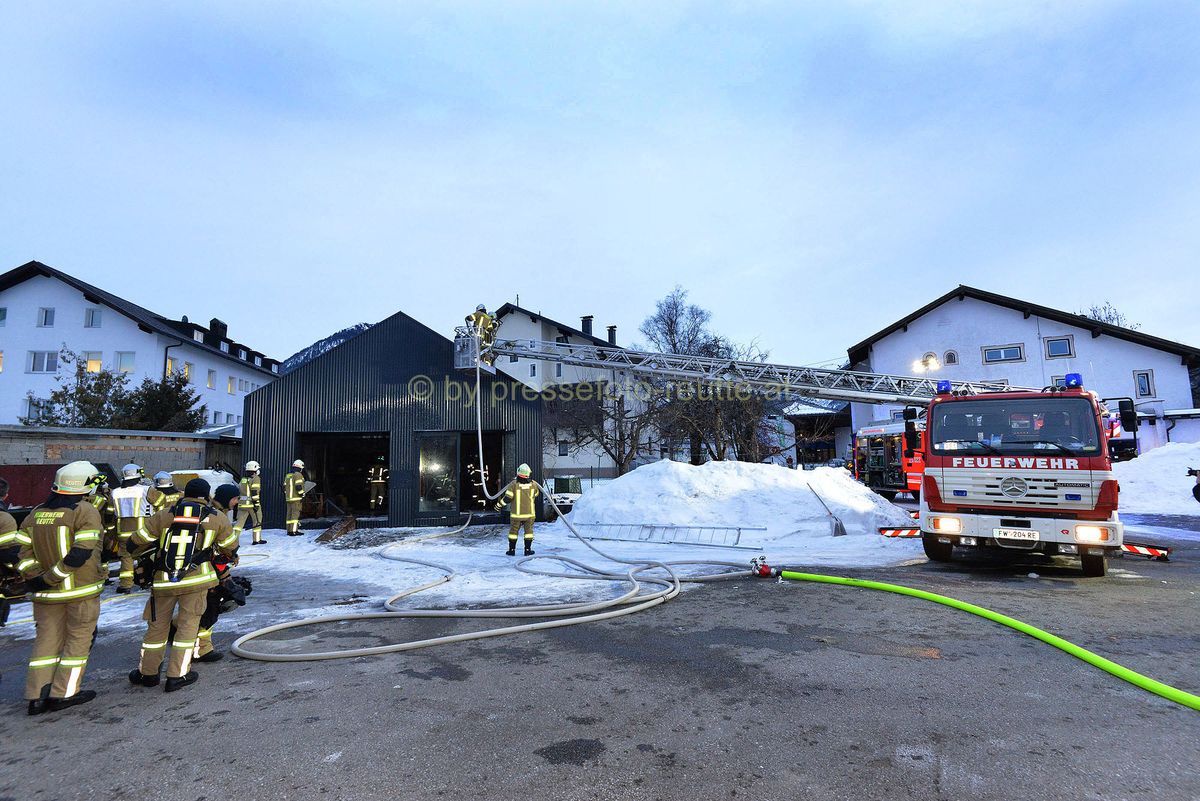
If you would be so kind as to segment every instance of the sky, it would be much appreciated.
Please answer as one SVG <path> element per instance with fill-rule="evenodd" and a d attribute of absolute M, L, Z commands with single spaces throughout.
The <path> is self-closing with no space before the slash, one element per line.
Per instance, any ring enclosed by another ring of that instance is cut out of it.
<path fill-rule="evenodd" d="M 514 302 L 569 324 L 590 313 L 628 345 L 657 300 L 682 285 L 724 336 L 765 347 L 774 362 L 817 365 L 845 358 L 846 348 L 961 283 L 1072 311 L 1109 299 L 1147 332 L 1200 347 L 1200 3 L 1009 0 L 788 2 L 356 2 L 17 2 L 0 3 L 0 271 L 37 259 L 168 316 L 226 320 L 233 338 L 280 359 L 337 329 L 403 312 L 448 335 L 476 305 Z"/>

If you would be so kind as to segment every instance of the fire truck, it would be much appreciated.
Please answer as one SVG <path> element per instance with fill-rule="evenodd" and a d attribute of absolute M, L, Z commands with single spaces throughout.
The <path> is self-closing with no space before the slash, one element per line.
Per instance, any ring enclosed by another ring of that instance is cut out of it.
<path fill-rule="evenodd" d="M 1117 513 L 1119 489 L 1108 448 L 1109 411 L 1094 392 L 1085 389 L 1080 374 L 1069 374 L 1063 387 L 1049 387 L 1039 392 L 1023 391 L 980 394 L 956 392 L 944 381 L 928 407 L 923 435 L 916 427 L 917 409 L 907 409 L 906 443 L 911 449 L 923 448 L 925 457 L 920 504 L 920 524 L 925 553 L 932 561 L 950 561 L 955 547 L 984 547 L 1078 556 L 1086 576 L 1104 576 L 1109 554 L 1120 550 L 1124 530 Z M 1119 415 L 1122 428 L 1135 432 L 1138 423 L 1132 399 L 1119 399 Z"/>
<path fill-rule="evenodd" d="M 926 554 L 934 561 L 951 560 L 955 547 L 987 547 L 1079 556 L 1086 576 L 1105 575 L 1107 554 L 1120 550 L 1124 530 L 1117 516 L 1118 487 L 1107 446 L 1109 410 L 1096 394 L 1085 389 L 1080 374 L 1068 374 L 1064 386 L 1018 389 L 997 383 L 953 381 L 680 354 L 667 354 L 601 345 L 497 338 L 484 349 L 498 355 L 560 363 L 602 371 L 618 382 L 635 374 L 667 381 L 746 386 L 766 392 L 880 404 L 905 404 L 901 459 L 903 482 L 892 475 L 894 491 L 913 491 L 908 479 L 921 464 L 920 525 Z M 454 361 L 457 369 L 480 370 L 481 343 L 476 333 L 462 327 L 456 330 Z M 1123 430 L 1136 432 L 1137 418 L 1132 399 L 1117 399 Z M 924 432 L 919 425 L 924 408 Z"/>
<path fill-rule="evenodd" d="M 855 478 L 888 500 L 894 500 L 898 492 L 908 492 L 918 501 L 922 484 L 923 460 L 923 448 L 909 449 L 905 443 L 906 422 L 882 421 L 868 424 L 856 433 L 853 448 L 853 463 Z M 923 430 L 923 424 L 919 419 L 917 425 L 918 431 Z"/>

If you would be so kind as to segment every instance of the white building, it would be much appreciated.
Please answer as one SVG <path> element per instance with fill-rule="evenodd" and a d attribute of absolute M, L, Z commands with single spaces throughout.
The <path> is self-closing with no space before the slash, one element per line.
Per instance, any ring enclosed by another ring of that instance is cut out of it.
<path fill-rule="evenodd" d="M 14 424 L 30 413 L 30 404 L 46 398 L 58 386 L 55 379 L 61 369 L 75 369 L 60 364 L 59 353 L 65 350 L 77 354 L 91 372 L 108 369 L 130 374 L 130 385 L 139 384 L 146 376 L 156 380 L 175 369 L 186 372 L 207 411 L 210 428 L 229 428 L 239 436 L 245 395 L 277 377 L 278 362 L 228 337 L 226 325 L 214 317 L 207 328 L 182 319 L 173 321 L 34 260 L 0 276 L 0 424 Z"/>
<path fill-rule="evenodd" d="M 616 326 L 608 326 L 606 340 L 592 334 L 593 316 L 581 317 L 581 328 L 574 328 L 508 302 L 494 313 L 500 326 L 496 337 L 503 339 L 525 339 L 575 344 L 616 345 Z M 494 365 L 499 371 L 540 392 L 553 385 L 616 380 L 612 372 L 525 358 L 500 356 Z M 577 475 L 584 479 L 610 479 L 616 476 L 616 463 L 598 446 L 575 448 L 563 441 L 546 443 L 543 458 L 543 468 L 546 477 Z"/>
<path fill-rule="evenodd" d="M 1200 367 L 1200 349 L 1036 304 L 966 286 L 960 286 L 848 349 L 851 369 L 888 374 L 913 375 L 927 372 L 934 377 L 955 380 L 1006 382 L 1013 386 L 1040 388 L 1061 383 L 1068 372 L 1082 374 L 1085 385 L 1105 398 L 1133 398 L 1143 421 L 1137 436 L 1141 452 L 1171 441 L 1200 441 L 1200 413 L 1193 397 L 1189 369 Z M 899 417 L 902 407 L 853 403 L 852 420 L 854 431 L 871 421 Z"/>

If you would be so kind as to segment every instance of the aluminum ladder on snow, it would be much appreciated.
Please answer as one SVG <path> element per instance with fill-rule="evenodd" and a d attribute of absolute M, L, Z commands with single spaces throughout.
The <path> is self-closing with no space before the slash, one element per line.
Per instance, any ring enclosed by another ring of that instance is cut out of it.
<path fill-rule="evenodd" d="M 742 532 L 761 533 L 767 531 L 766 527 L 694 525 L 676 525 L 641 523 L 574 523 L 588 539 L 664 544 L 676 544 L 749 550 L 762 550 L 762 546 L 741 544 Z"/>

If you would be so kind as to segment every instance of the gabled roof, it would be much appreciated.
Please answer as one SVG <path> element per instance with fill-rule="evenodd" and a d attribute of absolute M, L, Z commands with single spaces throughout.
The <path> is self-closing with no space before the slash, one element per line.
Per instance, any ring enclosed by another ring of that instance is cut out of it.
<path fill-rule="evenodd" d="M 511 303 L 506 303 L 497 309 L 494 316 L 498 320 L 507 314 L 520 313 L 529 316 L 532 321 L 542 321 L 557 328 L 561 334 L 580 338 L 598 345 L 607 346 L 611 345 L 607 339 L 588 334 L 579 329 L 558 322 L 539 313 L 528 310 Z"/>
<path fill-rule="evenodd" d="M 1035 316 L 1073 326 L 1091 332 L 1093 338 L 1105 335 L 1180 356 L 1184 364 L 1191 366 L 1200 365 L 1200 349 L 1093 319 L 1088 317 L 1063 311 L 964 285 L 954 289 L 848 349 L 850 365 L 861 364 L 868 359 L 870 347 L 876 342 L 899 330 L 906 330 L 909 324 L 950 301 L 971 298 L 1021 312 L 1027 317 Z"/>
<path fill-rule="evenodd" d="M 134 321 L 143 331 L 171 337 L 198 349 L 237 363 L 247 368 L 273 376 L 278 375 L 270 370 L 270 365 L 277 362 L 250 348 L 231 342 L 231 352 L 226 352 L 217 347 L 194 339 L 193 331 L 205 328 L 188 322 L 171 320 L 56 269 L 37 261 L 31 261 L 0 275 L 0 292 L 38 276 L 43 276 L 57 279 L 81 292 L 89 302 L 105 305 Z M 237 358 L 233 351 L 242 346 L 247 352 L 248 359 Z M 263 356 L 263 366 L 254 365 L 253 356 Z"/>

